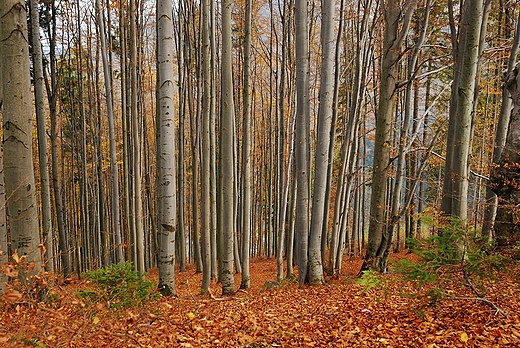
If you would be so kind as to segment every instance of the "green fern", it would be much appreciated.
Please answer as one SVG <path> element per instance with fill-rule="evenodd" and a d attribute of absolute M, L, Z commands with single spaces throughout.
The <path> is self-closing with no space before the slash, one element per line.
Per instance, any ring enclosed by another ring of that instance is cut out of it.
<path fill-rule="evenodd" d="M 356 284 L 359 285 L 363 286 L 363 290 L 360 292 L 363 293 L 367 292 L 374 288 L 378 287 L 382 282 L 380 276 L 374 271 L 370 269 L 371 270 L 368 270 L 362 271 L 362 275 L 361 277 L 357 279 Z"/>

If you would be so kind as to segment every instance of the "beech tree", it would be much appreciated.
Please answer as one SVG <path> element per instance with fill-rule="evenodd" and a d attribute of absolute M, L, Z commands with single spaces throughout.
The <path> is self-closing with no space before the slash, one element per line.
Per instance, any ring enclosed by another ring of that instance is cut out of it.
<path fill-rule="evenodd" d="M 111 214 L 112 230 L 115 236 L 116 258 L 116 262 L 124 262 L 121 227 L 120 223 L 119 194 L 119 181 L 116 146 L 113 104 L 112 77 L 110 71 L 107 51 L 105 29 L 105 20 L 101 8 L 99 0 L 95 0 L 95 4 L 100 36 L 101 53 L 103 65 L 103 71 L 105 87 L 105 95 L 107 108 L 109 131 L 110 157 L 111 181 Z"/>
<path fill-rule="evenodd" d="M 158 185 L 159 217 L 158 225 L 159 245 L 158 263 L 159 267 L 159 289 L 162 294 L 167 296 L 176 295 L 174 274 L 175 254 L 176 216 L 177 212 L 176 207 L 177 199 L 176 195 L 175 150 L 175 143 L 174 92 L 175 87 L 174 80 L 174 71 L 173 54 L 174 50 L 173 21 L 173 3 L 168 0 L 158 0 L 156 5 L 157 31 L 157 125 L 158 129 L 157 150 L 158 176 L 157 181 Z"/>
<path fill-rule="evenodd" d="M 250 69 L 251 57 L 250 50 L 251 42 L 252 0 L 246 0 L 246 7 L 244 37 L 244 55 L 243 78 L 243 117 L 242 160 L 242 248 L 241 252 L 242 268 L 242 272 L 241 289 L 250 288 L 250 270 L 249 261 L 250 245 L 251 223 L 251 93 L 250 89 L 251 83 L 251 73 Z"/>
<path fill-rule="evenodd" d="M 24 0 L 7 0 L 0 3 L 0 60 L 5 63 L 1 64 L 2 99 L 3 133 L 3 167 L 4 171 L 7 214 L 9 223 L 11 250 L 21 256 L 27 256 L 26 262 L 35 264 L 34 273 L 42 270 L 42 259 L 40 251 L 38 205 L 37 201 L 32 152 L 32 107 L 28 36 L 27 23 L 27 13 Z M 20 272 L 19 276 L 22 283 L 26 281 L 26 272 Z"/>
<path fill-rule="evenodd" d="M 307 0 L 295 0 L 296 60 L 296 80 L 297 98 L 295 148 L 295 159 L 296 169 L 295 173 L 296 185 L 296 217 L 295 231 L 297 250 L 298 277 L 300 285 L 308 282 L 309 223 L 309 207 L 310 195 L 309 191 L 310 163 L 309 139 L 310 135 L 309 86 L 309 66 L 308 7 Z"/>
<path fill-rule="evenodd" d="M 372 269 L 382 272 L 386 271 L 383 254 L 387 244 L 391 243 L 392 235 L 385 230 L 387 185 L 390 167 L 391 131 L 391 123 L 394 110 L 395 92 L 398 82 L 396 77 L 398 65 L 401 55 L 402 45 L 407 34 L 414 10 L 417 5 L 416 1 L 401 5 L 399 0 L 386 0 L 384 4 L 384 23 L 385 23 L 380 87 L 379 88 L 379 97 L 376 114 L 376 132 L 375 136 L 372 181 L 372 194 L 370 202 L 370 215 L 368 245 L 361 270 Z"/>
<path fill-rule="evenodd" d="M 221 65 L 221 108 L 220 131 L 220 159 L 219 168 L 220 198 L 219 216 L 220 216 L 219 230 L 221 243 L 220 254 L 220 280 L 222 284 L 222 291 L 223 295 L 235 293 L 234 276 L 234 236 L 235 232 L 234 209 L 234 184 L 235 180 L 234 173 L 233 139 L 234 121 L 233 81 L 232 60 L 232 53 L 231 0 L 223 0 L 221 4 L 222 18 L 222 42 Z"/>
<path fill-rule="evenodd" d="M 201 291 L 208 293 L 211 279 L 211 203 L 210 199 L 211 189 L 211 168 L 210 164 L 211 158 L 210 150 L 211 146 L 211 141 L 210 137 L 211 129 L 211 101 L 212 97 L 211 88 L 211 73 L 210 66 L 211 62 L 210 47 L 210 17 L 211 9 L 209 0 L 204 0 L 202 3 L 202 84 L 203 91 L 202 100 L 202 135 L 201 168 L 202 175 L 201 186 L 201 252 L 203 268 L 203 275 Z"/>
<path fill-rule="evenodd" d="M 443 185 L 443 196 L 440 209 L 445 214 L 466 220 L 468 216 L 467 209 L 469 170 L 468 158 L 471 150 L 471 125 L 473 120 L 475 85 L 478 62 L 483 10 L 483 0 L 466 0 L 463 6 L 460 30 L 457 36 L 453 19 L 451 21 L 452 41 L 455 63 L 450 104 L 445 171 Z M 449 11 L 453 14 L 453 4 L 449 0 Z"/>
<path fill-rule="evenodd" d="M 130 24 L 129 40 L 130 46 L 130 116 L 132 129 L 131 138 L 132 139 L 133 155 L 132 161 L 134 178 L 133 179 L 133 219 L 135 229 L 133 239 L 135 256 L 134 254 L 136 271 L 145 272 L 145 251 L 144 249 L 145 241 L 143 221 L 142 180 L 142 164 L 141 129 L 138 108 L 138 60 L 137 31 L 137 4 L 138 0 L 129 0 L 130 10 Z"/>
<path fill-rule="evenodd" d="M 51 204 L 51 198 L 49 168 L 48 149 L 46 122 L 46 113 L 44 91 L 43 58 L 41 44 L 38 2 L 35 0 L 30 0 L 30 8 L 32 49 L 34 80 L 34 100 L 36 112 L 36 116 L 38 137 L 38 153 L 41 188 L 42 223 L 45 249 L 45 269 L 50 272 L 54 272 L 54 251 L 53 230 Z"/>
<path fill-rule="evenodd" d="M 328 224 L 328 219 L 325 219 L 325 212 L 328 208 L 328 202 L 326 199 L 327 182 L 329 162 L 329 150 L 333 141 L 330 136 L 332 124 L 334 79 L 334 50 L 335 46 L 334 33 L 334 24 L 335 2 L 330 0 L 322 0 L 322 7 L 321 40 L 322 52 L 322 58 L 320 92 L 320 106 L 318 116 L 318 120 L 317 141 L 315 159 L 315 173 L 312 206 L 309 251 L 309 282 L 312 284 L 319 284 L 324 283 L 323 270 L 322 243 L 321 243 L 323 227 L 324 224 Z"/>

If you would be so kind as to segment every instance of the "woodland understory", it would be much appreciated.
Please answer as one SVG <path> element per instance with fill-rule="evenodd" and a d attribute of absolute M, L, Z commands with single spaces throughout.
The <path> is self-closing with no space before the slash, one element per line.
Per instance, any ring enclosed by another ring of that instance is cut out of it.
<path fill-rule="evenodd" d="M 356 284 L 357 274 L 362 262 L 361 258 L 345 258 L 343 265 L 343 275 L 336 278 L 327 278 L 327 286 L 299 286 L 297 282 L 286 280 L 276 284 L 276 264 L 274 259 L 256 258 L 251 263 L 251 289 L 237 291 L 235 295 L 220 297 L 219 284 L 211 283 L 210 294 L 202 295 L 198 290 L 202 275 L 191 265 L 177 276 L 177 297 L 163 297 L 141 306 L 116 310 L 109 308 L 107 303 L 87 303 L 76 296 L 77 291 L 92 286 L 85 279 L 58 279 L 51 291 L 57 295 L 54 302 L 47 304 L 35 302 L 3 303 L 0 313 L 0 346 L 5 347 L 302 347 L 510 347 L 520 345 L 520 303 L 518 298 L 520 266 L 516 263 L 510 265 L 508 272 L 500 273 L 495 281 L 488 283 L 487 298 L 500 309 L 501 313 L 482 300 L 478 300 L 467 286 L 451 286 L 447 290 L 451 296 L 433 303 L 431 296 L 426 296 L 429 285 L 421 287 L 393 272 L 381 277 L 381 284 L 370 288 Z M 415 254 L 404 251 L 393 255 L 392 259 L 407 258 L 413 260 L 417 258 Z M 152 268 L 146 277 L 156 283 L 158 278 L 157 270 Z"/>

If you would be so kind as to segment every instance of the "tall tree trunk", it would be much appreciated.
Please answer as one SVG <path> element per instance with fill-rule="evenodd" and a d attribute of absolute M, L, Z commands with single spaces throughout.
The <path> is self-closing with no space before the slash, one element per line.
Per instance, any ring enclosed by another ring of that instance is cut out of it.
<path fill-rule="evenodd" d="M 346 232 L 342 226 L 346 226 L 352 185 L 354 178 L 353 173 L 355 165 L 357 162 L 358 140 L 357 142 L 359 123 L 362 111 L 361 112 L 362 97 L 365 93 L 366 88 L 365 86 L 372 55 L 370 46 L 371 28 L 369 21 L 372 13 L 372 3 L 368 2 L 362 10 L 360 2 L 358 5 L 358 12 L 362 12 L 363 15 L 358 24 L 360 28 L 357 37 L 357 44 L 356 48 L 359 53 L 355 56 L 354 75 L 351 99 L 348 111 L 348 117 L 344 123 L 344 134 L 340 157 L 341 168 L 336 181 L 336 195 L 334 205 L 334 212 L 332 230 L 330 241 L 329 254 L 329 266 L 331 274 L 335 276 L 339 274 L 341 270 L 342 257 L 344 248 L 343 244 Z"/>
<path fill-rule="evenodd" d="M 382 269 L 386 270 L 388 259 L 391 249 L 394 232 L 401 217 L 399 213 L 401 208 L 403 183 L 404 181 L 406 156 L 409 145 L 409 136 L 412 123 L 412 94 L 413 80 L 417 64 L 419 54 L 426 36 L 429 18 L 431 0 L 427 0 L 424 11 L 423 21 L 415 28 L 419 32 L 419 36 L 413 48 L 412 53 L 408 61 L 408 65 L 407 84 L 405 92 L 404 109 L 404 117 L 399 138 L 397 163 L 394 176 L 395 180 L 392 194 L 389 221 L 387 227 L 387 232 L 388 238 L 384 239 L 386 243 L 383 247 L 383 254 L 380 261 Z M 398 228 L 398 237 L 400 236 Z"/>
<path fill-rule="evenodd" d="M 145 253 L 144 246 L 143 208 L 142 199 L 142 163 L 141 159 L 142 155 L 140 129 L 138 107 L 138 84 L 137 67 L 138 63 L 137 50 L 137 11 L 136 0 L 130 0 L 130 88 L 131 92 L 130 109 L 132 124 L 133 164 L 134 182 L 134 193 L 133 191 L 134 204 L 135 234 L 136 252 L 135 258 L 136 262 L 135 268 L 142 273 L 145 269 L 144 258 Z"/>
<path fill-rule="evenodd" d="M 251 93 L 250 89 L 251 81 L 251 73 L 250 69 L 251 59 L 250 51 L 251 41 L 252 0 L 246 0 L 245 26 L 244 33 L 244 55 L 243 78 L 243 116 L 242 149 L 242 244 L 241 256 L 242 266 L 242 272 L 241 289 L 246 289 L 250 287 L 250 270 L 249 261 L 250 245 L 251 223 Z"/>
<path fill-rule="evenodd" d="M 44 262 L 46 271 L 54 272 L 54 248 L 52 218 L 51 203 L 49 166 L 46 123 L 46 116 L 44 90 L 43 59 L 40 34 L 38 0 L 30 0 L 31 29 L 34 82 L 35 105 L 38 137 L 38 148 L 41 189 L 42 219 L 41 224 L 43 228 L 44 245 L 46 250 Z"/>
<path fill-rule="evenodd" d="M 441 207 L 443 213 L 463 220 L 467 220 L 467 206 L 469 171 L 469 165 L 468 161 L 471 144 L 471 126 L 473 115 L 473 108 L 477 67 L 483 10 L 483 0 L 467 0 L 464 4 L 458 43 L 454 43 L 455 70 L 450 103 L 450 114 L 449 119 L 445 169 Z"/>
<path fill-rule="evenodd" d="M 158 135 L 157 148 L 157 161 L 159 175 L 157 179 L 158 187 L 159 215 L 158 231 L 159 235 L 159 254 L 158 258 L 159 274 L 159 289 L 162 294 L 167 296 L 176 295 L 174 274 L 175 260 L 176 207 L 175 144 L 174 94 L 175 82 L 173 56 L 174 49 L 173 34 L 173 3 L 168 0 L 157 0 L 156 8 L 157 30 L 157 119 Z"/>
<path fill-rule="evenodd" d="M 120 220 L 119 203 L 119 181 L 116 146 L 114 118 L 112 91 L 112 78 L 109 67 L 106 42 L 104 19 L 99 0 L 95 0 L 95 4 L 96 8 L 100 39 L 101 52 L 103 67 L 107 108 L 109 130 L 110 156 L 111 180 L 111 211 L 112 231 L 115 237 L 116 257 L 117 262 L 124 262 L 123 248 L 121 234 Z"/>
<path fill-rule="evenodd" d="M 334 88 L 334 50 L 335 46 L 334 33 L 334 24 L 335 2 L 331 0 L 322 0 L 321 42 L 322 50 L 322 57 L 320 91 L 320 104 L 318 116 L 317 142 L 315 156 L 315 173 L 313 193 L 309 249 L 309 284 L 320 284 L 324 283 L 321 244 L 323 225 L 328 225 L 328 220 L 325 220 L 325 210 L 328 210 L 328 203 L 325 199 L 326 195 L 330 143 L 334 141 L 330 137 L 332 125 L 333 102 Z"/>
<path fill-rule="evenodd" d="M 39 237 L 39 220 L 32 152 L 32 105 L 29 54 L 27 23 L 27 14 L 24 0 L 5 0 L 0 3 L 0 56 L 2 61 L 10 64 L 1 64 L 2 99 L 3 133 L 3 164 L 4 168 L 7 214 L 9 221 L 11 247 L 13 252 L 17 252 L 19 256 L 27 255 L 26 263 L 34 263 L 34 270 L 20 272 L 19 279 L 24 283 L 28 281 L 27 275 L 40 272 L 42 268 L 42 256 L 38 246 L 40 242 Z"/>
<path fill-rule="evenodd" d="M 234 265 L 234 210 L 229 208 L 234 206 L 234 169 L 233 146 L 234 113 L 232 63 L 232 53 L 231 0 L 223 0 L 221 4 L 222 18 L 222 41 L 221 74 L 222 78 L 221 83 L 221 98 L 222 102 L 221 109 L 220 138 L 220 176 L 219 180 L 220 188 L 220 232 L 222 244 L 221 247 L 220 270 L 223 295 L 235 293 L 233 265 Z"/>
<path fill-rule="evenodd" d="M 202 272 L 203 274 L 201 292 L 208 292 L 211 279 L 211 203 L 210 198 L 211 188 L 210 183 L 211 177 L 210 166 L 211 156 L 210 152 L 211 112 L 211 76 L 210 63 L 211 59 L 210 54 L 210 0 L 204 0 L 202 3 L 202 80 L 203 87 L 202 102 L 202 130 L 201 173 L 201 251 L 203 268 Z"/>
<path fill-rule="evenodd" d="M 187 259 L 186 242 L 186 183 L 185 146 L 186 102 L 186 88 L 185 84 L 186 76 L 185 71 L 182 64 L 177 64 L 179 80 L 179 110 L 178 114 L 179 119 L 178 134 L 178 167 L 177 171 L 178 189 L 178 202 L 177 206 L 178 210 L 178 217 L 176 242 L 178 246 L 178 253 L 176 259 L 179 264 L 180 272 L 185 272 Z M 182 62 L 184 58 L 182 41 L 184 37 L 184 31 L 183 22 L 180 17 L 181 6 L 179 6 L 177 32 L 177 61 Z"/>
<path fill-rule="evenodd" d="M 394 110 L 395 90 L 397 86 L 396 76 L 397 72 L 397 65 L 401 56 L 401 50 L 404 39 L 407 35 L 411 19 L 416 6 L 416 2 L 409 3 L 401 10 L 399 0 L 386 0 L 384 10 L 384 20 L 385 24 L 381 76 L 379 91 L 379 99 L 376 114 L 376 132 L 375 137 L 372 182 L 372 194 L 370 204 L 370 215 L 368 245 L 361 270 L 374 269 L 383 273 L 385 266 L 381 264 L 385 245 L 391 243 L 390 237 L 385 230 L 385 221 L 387 185 L 390 167 L 391 131 L 391 123 Z"/>
<path fill-rule="evenodd" d="M 321 244 L 322 262 L 324 266 L 326 263 L 326 252 L 329 234 L 329 218 L 331 197 L 332 177 L 334 158 L 334 148 L 336 133 L 336 126 L 338 111 L 338 99 L 340 82 L 340 69 L 334 69 L 333 91 L 332 102 L 333 103 L 330 136 L 328 155 L 329 156 L 328 161 L 326 179 L 326 188 L 324 202 L 326 208 L 324 212 L 324 219 L 327 223 L 322 224 L 322 237 Z M 340 47 L 344 33 L 344 9 L 345 1 L 341 0 L 340 5 L 340 9 L 338 30 L 335 42 L 334 66 L 339 67 L 341 52 Z M 332 268 L 328 270 L 331 272 Z"/>
<path fill-rule="evenodd" d="M 89 176 L 87 172 L 87 125 L 85 105 L 86 103 L 84 93 L 83 54 L 81 26 L 77 27 L 77 37 L 78 55 L 77 60 L 78 80 L 78 93 L 80 113 L 80 127 L 81 131 L 80 140 L 80 168 L 81 172 L 80 177 L 80 209 L 82 238 L 84 245 L 84 257 L 86 262 L 84 264 L 89 267 L 93 250 L 91 230 L 90 227 L 89 204 Z M 76 12 L 78 21 L 81 21 L 80 5 L 79 0 L 76 5 Z"/>
<path fill-rule="evenodd" d="M 286 232 L 286 222 L 288 199 L 290 174 L 290 168 L 285 159 L 286 153 L 285 149 L 286 145 L 286 122 L 285 118 L 286 112 L 285 108 L 286 106 L 285 100 L 286 90 L 285 86 L 287 71 L 285 64 L 280 64 L 280 71 L 278 101 L 278 132 L 277 136 L 278 150 L 278 188 L 279 192 L 278 213 L 277 248 L 276 252 L 277 268 L 277 281 L 279 282 L 283 279 L 284 275 L 283 257 L 285 248 L 284 243 Z M 282 34 L 281 53 L 281 59 L 284 63 L 287 57 L 288 27 L 288 21 L 289 15 L 287 7 L 287 0 L 279 3 L 281 15 Z"/>
<path fill-rule="evenodd" d="M 49 107 L 50 121 L 51 157 L 51 171 L 53 184 L 52 186 L 54 197 L 54 201 L 56 212 L 56 219 L 58 230 L 58 249 L 60 256 L 62 274 L 66 277 L 72 272 L 68 242 L 68 234 L 65 224 L 65 217 L 61 183 L 59 176 L 58 143 L 57 116 L 57 92 L 58 94 L 56 67 L 56 12 L 54 0 L 45 9 L 46 15 L 53 19 L 46 27 L 49 40 L 49 78 L 47 78 L 44 71 L 44 76 L 46 84 L 46 88 Z"/>
<path fill-rule="evenodd" d="M 296 73 L 297 107 L 295 159 L 296 169 L 296 219 L 295 234 L 296 238 L 299 281 L 300 285 L 308 282 L 309 222 L 309 202 L 310 196 L 309 189 L 310 167 L 310 154 L 309 147 L 310 125 L 309 66 L 309 40 L 308 7 L 307 0 L 295 0 L 296 43 Z"/>
<path fill-rule="evenodd" d="M 122 182 L 123 186 L 122 193 L 123 195 L 122 230 L 125 234 L 131 234 L 135 230 L 131 210 L 131 183 L 130 179 L 131 175 L 131 171 L 130 166 L 131 162 L 130 155 L 131 157 L 130 130 L 128 111 L 128 97 L 129 93 L 128 82 L 128 64 L 128 20 L 127 16 L 128 12 L 127 0 L 122 0 L 120 3 L 119 30 L 120 30 L 121 54 L 121 105 L 122 143 L 123 161 L 123 178 Z M 125 250 L 127 254 L 127 258 L 130 259 L 129 253 L 130 249 L 128 246 Z"/>
<path fill-rule="evenodd" d="M 211 174 L 210 183 L 211 221 L 211 265 L 212 279 L 217 279 L 218 268 L 217 256 L 218 252 L 217 243 L 217 228 L 218 224 L 217 219 L 218 212 L 217 207 L 217 154 L 216 131 L 216 59 L 217 55 L 216 44 L 215 1 L 210 1 L 210 57 L 210 79 L 211 83 L 210 114 L 210 158 L 211 156 L 210 167 Z"/>

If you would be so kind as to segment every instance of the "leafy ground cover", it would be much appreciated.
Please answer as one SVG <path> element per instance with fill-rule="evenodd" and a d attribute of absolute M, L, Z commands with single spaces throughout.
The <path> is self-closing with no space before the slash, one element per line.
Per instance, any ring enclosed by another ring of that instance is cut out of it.
<path fill-rule="evenodd" d="M 476 299 L 468 288 L 461 285 L 448 289 L 449 297 L 436 301 L 425 295 L 428 289 L 404 280 L 397 273 L 380 277 L 380 285 L 369 287 L 356 284 L 356 275 L 362 263 L 360 258 L 346 260 L 343 269 L 344 274 L 336 279 L 327 279 L 327 285 L 315 287 L 299 287 L 297 283 L 286 280 L 278 285 L 272 281 L 277 277 L 275 260 L 255 259 L 251 263 L 252 287 L 231 297 L 220 297 L 220 286 L 213 283 L 211 294 L 202 296 L 198 292 L 202 277 L 191 268 L 177 276 L 178 297 L 152 300 L 146 306 L 114 309 L 104 302 L 92 303 L 77 296 L 78 292 L 92 287 L 86 280 L 59 281 L 53 289 L 53 301 L 47 304 L 22 303 L 4 298 L 0 305 L 0 347 L 314 347 L 508 347 L 520 346 L 520 268 L 517 263 L 508 266 L 512 272 L 500 274 L 489 286 L 486 298 L 508 315 L 504 315 L 484 301 Z M 146 277 L 157 282 L 157 270 L 151 270 Z M 414 256 L 402 253 L 393 257 L 398 258 Z"/>

